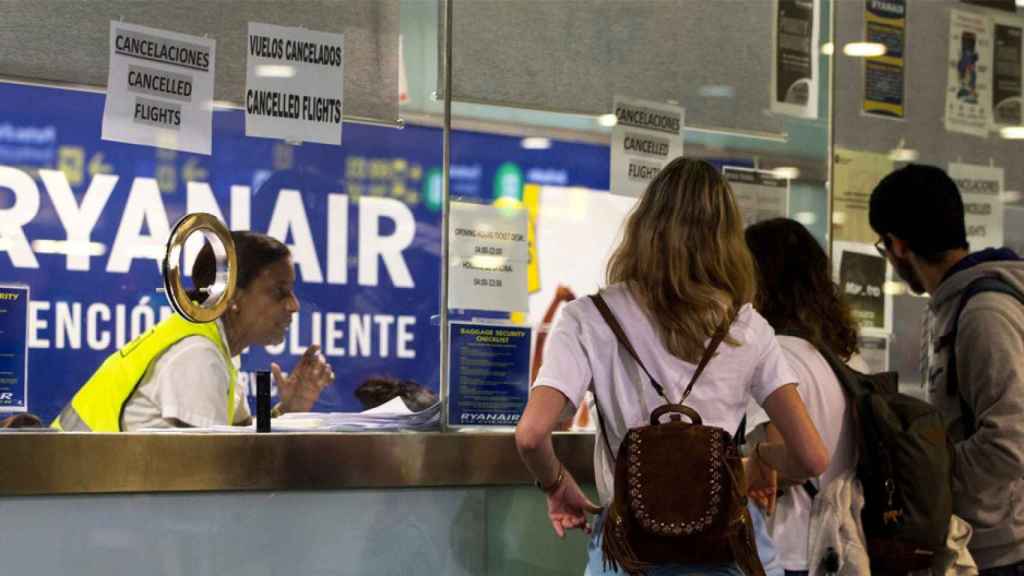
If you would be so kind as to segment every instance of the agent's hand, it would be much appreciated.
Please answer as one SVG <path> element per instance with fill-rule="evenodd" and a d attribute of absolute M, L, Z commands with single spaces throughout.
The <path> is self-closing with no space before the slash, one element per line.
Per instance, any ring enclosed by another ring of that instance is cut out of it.
<path fill-rule="evenodd" d="M 281 407 L 284 412 L 305 412 L 310 410 L 322 391 L 333 381 L 335 376 L 331 367 L 319 352 L 319 346 L 313 344 L 306 351 L 290 373 L 285 377 L 279 365 L 275 363 L 270 364 L 273 374 L 276 381 L 281 401 Z"/>
<path fill-rule="evenodd" d="M 547 502 L 549 518 L 556 533 L 560 538 L 564 538 L 567 529 L 579 528 L 589 534 L 591 529 L 586 516 L 587 512 L 593 514 L 600 512 L 601 508 L 592 503 L 581 490 L 572 476 L 566 471 L 562 482 L 554 491 L 547 495 Z"/>

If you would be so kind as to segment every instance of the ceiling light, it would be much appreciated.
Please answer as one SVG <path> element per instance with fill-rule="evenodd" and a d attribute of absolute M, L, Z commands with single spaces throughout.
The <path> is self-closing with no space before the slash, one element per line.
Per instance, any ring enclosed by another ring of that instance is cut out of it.
<path fill-rule="evenodd" d="M 830 56 L 834 54 L 834 44 L 831 42 L 827 42 L 821 46 L 821 52 L 823 55 Z"/>
<path fill-rule="evenodd" d="M 610 113 L 608 114 L 604 114 L 597 117 L 597 121 L 600 126 L 607 127 L 613 127 L 618 124 L 617 115 Z"/>
<path fill-rule="evenodd" d="M 886 49 L 885 44 L 869 42 L 855 42 L 844 45 L 843 50 L 845 55 L 853 57 L 865 57 L 865 58 L 882 56 L 886 54 Z"/>
<path fill-rule="evenodd" d="M 771 171 L 772 176 L 779 179 L 792 180 L 798 178 L 800 174 L 800 170 L 797 167 L 787 166 L 779 167 L 772 170 Z"/>
<path fill-rule="evenodd" d="M 1001 128 L 1000 132 L 1000 136 L 1005 139 L 1024 139 L 1024 126 L 1009 126 Z"/>
<path fill-rule="evenodd" d="M 919 159 L 919 154 L 916 150 L 907 148 L 897 148 L 890 151 L 889 155 L 889 159 L 895 162 L 903 162 L 907 163 L 914 162 Z"/>

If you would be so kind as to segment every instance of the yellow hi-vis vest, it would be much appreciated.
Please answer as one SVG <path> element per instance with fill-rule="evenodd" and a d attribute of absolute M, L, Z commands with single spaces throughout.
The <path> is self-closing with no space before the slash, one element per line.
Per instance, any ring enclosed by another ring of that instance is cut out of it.
<path fill-rule="evenodd" d="M 228 425 L 233 422 L 234 417 L 237 371 L 226 345 L 222 340 L 216 322 L 198 324 L 190 322 L 178 314 L 174 314 L 109 356 L 52 423 L 50 427 L 66 431 L 117 432 L 121 430 L 120 422 L 124 406 L 142 379 L 151 363 L 174 344 L 189 336 L 202 336 L 215 343 L 220 351 L 229 370 L 230 381 L 227 399 Z"/>

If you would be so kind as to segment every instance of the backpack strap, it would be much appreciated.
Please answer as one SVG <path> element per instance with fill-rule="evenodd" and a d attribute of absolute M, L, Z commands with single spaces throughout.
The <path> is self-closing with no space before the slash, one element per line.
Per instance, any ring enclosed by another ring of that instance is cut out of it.
<path fill-rule="evenodd" d="M 644 365 L 616 318 L 603 298 L 600 294 L 590 295 L 590 297 L 604 320 L 616 337 L 618 341 L 627 351 L 647 376 L 650 382 L 658 394 L 668 402 L 672 402 L 667 397 L 662 386 L 657 381 Z"/>
<path fill-rule="evenodd" d="M 859 435 L 860 424 L 854 404 L 865 392 L 859 384 L 850 380 L 847 376 L 849 368 L 841 358 L 823 345 L 817 342 L 804 333 L 793 330 L 784 330 L 777 333 L 777 336 L 785 336 L 803 339 L 815 349 L 824 359 L 836 378 L 845 398 L 849 401 L 848 408 L 853 418 L 853 424 Z M 810 479 L 808 479 L 800 485 L 803 490 L 811 500 L 815 500 L 820 491 L 819 486 Z"/>
<path fill-rule="evenodd" d="M 671 404 L 662 387 L 645 367 L 615 316 L 601 295 L 599 293 L 589 296 L 604 320 L 618 340 L 648 377 L 656 391 L 667 403 Z M 690 382 L 683 395 L 680 404 L 684 402 L 692 390 L 695 383 L 713 356 L 718 347 L 725 338 L 732 323 L 731 319 L 719 327 L 705 351 Z M 598 414 L 598 421 L 601 428 L 605 446 L 614 463 L 615 455 L 611 448 L 608 434 L 604 422 L 597 393 L 594 386 L 594 399 Z M 745 428 L 745 417 L 740 425 L 737 435 Z"/>
<path fill-rule="evenodd" d="M 1004 294 L 1011 296 L 1020 304 L 1024 305 L 1024 295 L 1008 282 L 997 276 L 984 276 L 973 281 L 965 288 L 953 320 L 953 326 L 951 331 L 940 338 L 935 349 L 936 352 L 947 346 L 951 347 L 947 367 L 946 390 L 947 396 L 958 396 L 961 410 L 961 417 L 964 427 L 965 438 L 972 436 L 977 431 L 975 414 L 960 392 L 957 365 L 956 342 L 960 318 L 970 299 L 977 294 L 984 292 L 992 292 Z"/>
<path fill-rule="evenodd" d="M 670 403 L 672 402 L 666 395 L 663 388 L 645 367 L 616 318 L 600 294 L 590 296 L 603 318 L 617 338 L 620 344 L 626 349 L 648 377 L 652 385 L 660 396 Z M 683 404 L 691 392 L 696 382 L 714 355 L 718 347 L 725 338 L 732 323 L 730 319 L 717 329 L 703 355 L 679 403 Z"/>

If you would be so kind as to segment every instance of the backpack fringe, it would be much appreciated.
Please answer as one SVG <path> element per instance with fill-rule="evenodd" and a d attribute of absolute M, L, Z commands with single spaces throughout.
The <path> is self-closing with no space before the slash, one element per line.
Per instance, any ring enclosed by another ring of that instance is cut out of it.
<path fill-rule="evenodd" d="M 605 570 L 621 570 L 630 576 L 646 576 L 646 570 L 652 567 L 653 565 L 638 558 L 635 552 L 626 540 L 617 536 L 613 526 L 615 522 L 613 518 L 614 511 L 610 511 L 602 527 L 602 542 L 603 564 Z"/>

